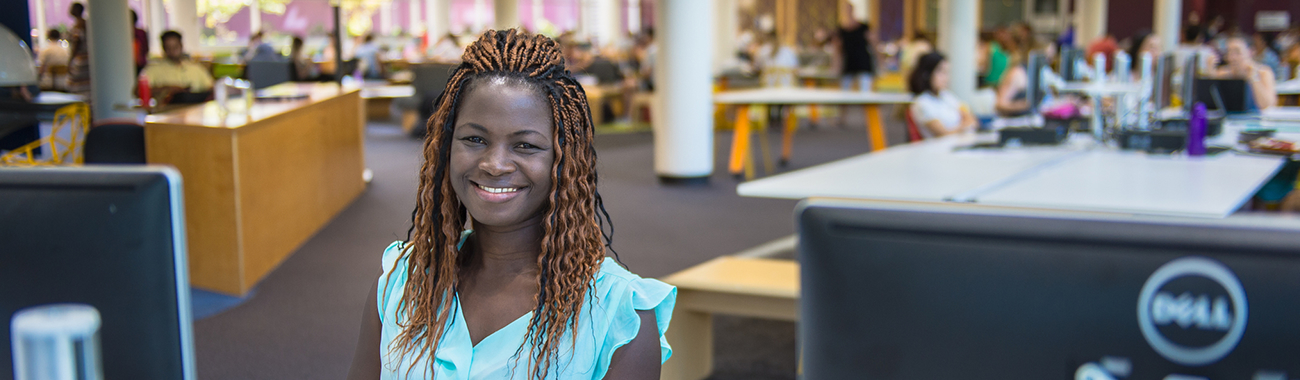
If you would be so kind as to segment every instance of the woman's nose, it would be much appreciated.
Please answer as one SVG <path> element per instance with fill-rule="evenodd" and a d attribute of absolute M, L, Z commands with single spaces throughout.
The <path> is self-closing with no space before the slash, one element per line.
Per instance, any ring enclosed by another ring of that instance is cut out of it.
<path fill-rule="evenodd" d="M 513 162 L 510 158 L 506 147 L 494 147 L 487 151 L 479 163 L 479 169 L 492 176 L 500 176 L 508 174 L 515 171 L 515 166 Z"/>

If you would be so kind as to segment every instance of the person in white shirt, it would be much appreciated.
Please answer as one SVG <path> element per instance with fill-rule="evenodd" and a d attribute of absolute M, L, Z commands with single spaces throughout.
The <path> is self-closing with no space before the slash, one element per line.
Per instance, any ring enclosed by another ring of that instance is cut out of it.
<path fill-rule="evenodd" d="M 948 63 L 942 53 L 932 52 L 919 58 L 908 82 L 909 89 L 915 96 L 909 110 L 912 120 L 924 138 L 937 137 L 976 130 L 977 122 L 967 106 L 948 90 L 949 78 Z"/>
<path fill-rule="evenodd" d="M 61 39 L 61 34 L 58 30 L 52 29 L 47 32 L 47 43 L 45 47 L 40 50 L 37 57 L 38 64 L 40 65 L 40 87 L 44 89 L 64 89 L 66 86 L 67 67 L 70 56 L 68 50 L 67 43 Z M 60 70 L 53 70 L 59 66 L 63 68 Z"/>

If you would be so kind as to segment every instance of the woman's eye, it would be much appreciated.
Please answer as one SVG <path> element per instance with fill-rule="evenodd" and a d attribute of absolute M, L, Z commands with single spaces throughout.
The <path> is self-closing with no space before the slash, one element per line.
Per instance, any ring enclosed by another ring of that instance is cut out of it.
<path fill-rule="evenodd" d="M 461 139 L 464 141 L 476 144 L 484 144 L 485 142 L 486 141 L 482 138 L 477 136 L 468 136 Z"/>
<path fill-rule="evenodd" d="M 518 146 L 519 148 L 533 150 L 540 150 L 541 148 L 535 145 L 527 143 L 519 143 Z"/>

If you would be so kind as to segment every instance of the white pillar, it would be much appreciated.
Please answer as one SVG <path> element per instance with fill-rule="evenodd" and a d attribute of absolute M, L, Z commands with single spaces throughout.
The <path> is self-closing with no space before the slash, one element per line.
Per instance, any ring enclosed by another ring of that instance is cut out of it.
<path fill-rule="evenodd" d="M 424 26 L 422 20 L 423 13 L 420 7 L 420 0 L 409 0 L 408 5 L 408 25 L 405 31 L 409 36 L 417 36 L 423 33 Z"/>
<path fill-rule="evenodd" d="M 622 10 L 618 3 L 622 2 L 618 0 L 597 0 L 598 14 L 597 21 L 599 25 L 599 41 L 602 46 L 612 46 L 622 41 L 624 35 L 621 18 Z"/>
<path fill-rule="evenodd" d="M 260 5 L 257 1 L 252 1 L 248 4 L 249 16 L 250 36 L 260 31 L 262 27 Z"/>
<path fill-rule="evenodd" d="M 710 1 L 688 0 L 660 0 L 655 6 L 657 56 L 654 65 L 655 92 L 653 121 L 654 127 L 654 168 L 661 180 L 671 181 L 675 180 L 706 181 L 714 166 L 714 146 L 713 142 L 711 54 L 700 54 L 712 51 L 713 40 L 714 8 Z"/>
<path fill-rule="evenodd" d="M 173 30 L 181 33 L 183 45 L 188 52 L 196 52 L 201 50 L 201 26 L 202 20 L 198 17 L 196 0 L 170 0 L 169 2 L 171 9 L 168 13 L 169 19 L 169 24 Z M 154 41 L 161 44 L 158 40 Z"/>
<path fill-rule="evenodd" d="M 1108 1 L 1094 0 L 1092 1 L 1080 1 L 1076 2 L 1075 17 L 1075 45 L 1082 48 L 1086 48 L 1088 44 L 1105 35 L 1106 29 Z"/>
<path fill-rule="evenodd" d="M 393 22 L 392 17 L 392 2 L 385 2 L 380 4 L 380 30 L 382 35 L 392 35 L 392 26 Z"/>
<path fill-rule="evenodd" d="M 975 99 L 976 79 L 975 67 L 978 30 L 978 2 L 966 0 L 942 0 L 939 9 L 938 28 L 939 46 L 949 62 L 949 89 L 959 98 L 969 104 Z"/>
<path fill-rule="evenodd" d="M 98 0 L 87 3 L 88 20 L 87 27 L 91 76 L 91 103 L 94 120 L 102 120 L 116 118 L 135 118 L 135 112 L 117 110 L 117 106 L 127 106 L 133 97 L 132 92 L 134 78 L 134 59 L 132 55 L 133 36 L 127 0 Z"/>
<path fill-rule="evenodd" d="M 627 27 L 629 33 L 638 34 L 641 32 L 641 9 L 640 0 L 627 0 L 627 20 L 628 24 Z"/>
<path fill-rule="evenodd" d="M 739 16 L 737 0 L 714 0 L 714 6 L 716 24 L 714 30 L 714 37 L 715 41 L 713 70 L 715 74 L 720 73 L 726 64 L 735 60 L 737 48 L 736 38 L 739 33 Z"/>
<path fill-rule="evenodd" d="M 518 27 L 520 23 L 517 0 L 493 0 L 494 12 L 494 28 L 498 30 L 503 30 Z"/>
<path fill-rule="evenodd" d="M 1183 0 L 1156 0 L 1155 7 L 1155 19 L 1153 24 L 1155 27 L 1155 32 L 1159 37 L 1163 51 L 1168 52 L 1172 52 L 1178 45 L 1181 34 L 1181 30 L 1180 22 L 1182 11 L 1181 6 Z M 1140 60 L 1140 57 L 1132 57 L 1136 61 Z"/>
<path fill-rule="evenodd" d="M 450 28 L 450 0 L 425 0 L 425 20 L 424 24 L 429 36 L 430 44 L 435 43 L 441 36 L 447 34 Z"/>
<path fill-rule="evenodd" d="M 36 24 L 35 26 L 39 34 L 38 38 L 33 39 L 34 41 L 32 45 L 36 48 L 44 48 L 48 42 L 46 39 L 46 34 L 48 29 L 45 14 L 45 1 L 38 0 L 33 2 L 35 6 L 36 20 Z M 42 64 L 46 64 L 43 61 Z"/>
<path fill-rule="evenodd" d="M 167 29 L 167 13 L 162 0 L 146 0 L 146 4 L 149 9 L 148 15 L 145 21 L 146 25 L 146 29 L 149 37 L 149 55 L 161 55 L 162 50 L 160 38 L 161 34 Z"/>

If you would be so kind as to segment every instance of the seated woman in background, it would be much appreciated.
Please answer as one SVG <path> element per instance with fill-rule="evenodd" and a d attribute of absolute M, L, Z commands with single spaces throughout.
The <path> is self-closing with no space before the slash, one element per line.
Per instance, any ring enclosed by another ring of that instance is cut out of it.
<path fill-rule="evenodd" d="M 925 138 L 939 137 L 951 134 L 973 131 L 977 125 L 977 121 L 966 106 L 948 90 L 949 77 L 947 60 L 941 53 L 932 52 L 920 57 L 908 81 L 910 91 L 914 94 L 915 98 L 909 109 L 912 120 Z"/>
<path fill-rule="evenodd" d="M 1245 38 L 1239 36 L 1235 36 L 1228 39 L 1224 57 L 1225 65 L 1219 67 L 1216 73 L 1219 78 L 1227 78 L 1244 79 L 1247 83 L 1248 90 L 1245 95 L 1253 100 L 1247 100 L 1247 107 L 1256 107 L 1252 110 L 1261 110 L 1275 106 L 1277 102 L 1276 83 L 1275 76 L 1271 69 L 1253 60 L 1251 50 Z"/>
<path fill-rule="evenodd" d="M 1144 30 L 1137 33 L 1130 41 L 1130 46 L 1127 52 L 1131 58 L 1132 69 L 1130 72 L 1131 80 L 1135 82 L 1141 79 L 1141 62 L 1143 54 L 1150 54 L 1152 61 L 1152 67 L 1154 72 L 1155 64 L 1160 58 L 1163 52 L 1161 43 L 1159 39 L 1148 31 Z"/>

